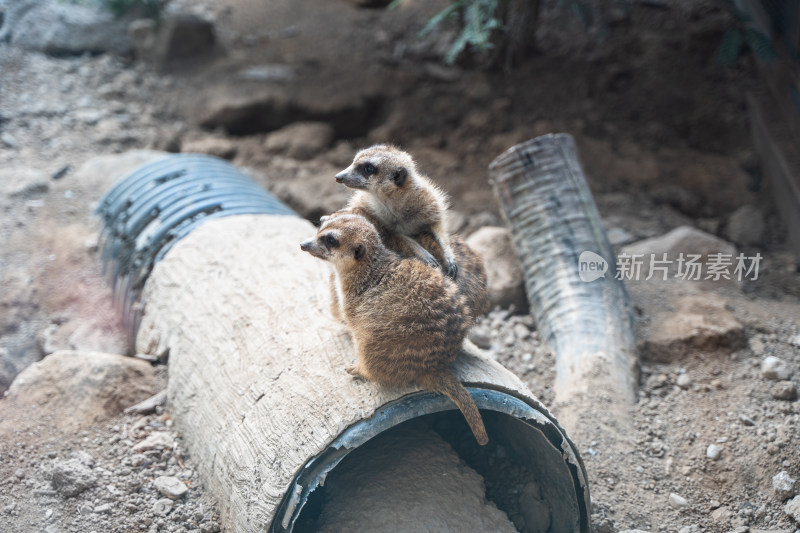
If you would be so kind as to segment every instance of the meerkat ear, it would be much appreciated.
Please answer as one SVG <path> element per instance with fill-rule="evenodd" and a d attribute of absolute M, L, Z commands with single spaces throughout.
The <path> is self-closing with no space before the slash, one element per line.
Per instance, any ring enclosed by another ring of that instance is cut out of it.
<path fill-rule="evenodd" d="M 407 170 L 403 167 L 396 168 L 392 177 L 394 182 L 398 187 L 402 186 L 405 181 L 407 177 Z"/>
<path fill-rule="evenodd" d="M 359 244 L 355 247 L 354 252 L 354 256 L 356 260 L 360 260 L 364 255 L 366 250 L 365 251 L 365 247 L 363 244 Z"/>

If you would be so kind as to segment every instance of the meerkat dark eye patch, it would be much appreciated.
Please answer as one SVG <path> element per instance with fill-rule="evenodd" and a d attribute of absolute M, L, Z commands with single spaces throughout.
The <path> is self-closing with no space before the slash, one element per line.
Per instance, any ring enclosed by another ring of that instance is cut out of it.
<path fill-rule="evenodd" d="M 376 174 L 378 171 L 376 167 L 373 164 L 369 163 L 364 163 L 359 166 L 360 170 L 363 175 L 368 176 Z"/>
<path fill-rule="evenodd" d="M 333 235 L 329 234 L 324 236 L 324 242 L 330 247 L 334 247 L 334 248 L 339 246 L 339 242 Z"/>
<path fill-rule="evenodd" d="M 404 167 L 399 167 L 395 169 L 395 170 L 392 176 L 394 183 L 399 187 L 403 185 L 407 177 L 407 171 Z"/>
<path fill-rule="evenodd" d="M 354 256 L 356 260 L 360 260 L 364 255 L 366 250 L 365 251 L 365 246 L 362 244 L 358 244 L 354 249 Z"/>

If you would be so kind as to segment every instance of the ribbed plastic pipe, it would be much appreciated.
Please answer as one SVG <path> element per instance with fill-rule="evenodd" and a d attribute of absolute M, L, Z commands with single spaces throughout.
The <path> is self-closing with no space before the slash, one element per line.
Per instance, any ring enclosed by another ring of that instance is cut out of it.
<path fill-rule="evenodd" d="M 471 447 L 474 454 L 495 454 L 500 447 L 526 477 L 542 486 L 541 497 L 550 511 L 551 531 L 590 532 L 590 500 L 586 473 L 577 449 L 554 417 L 515 376 L 482 354 L 466 351 L 454 367 L 458 375 L 466 383 L 485 420 L 491 444 L 479 448 L 455 406 L 443 396 L 414 388 L 391 388 L 352 379 L 344 370 L 355 354 L 345 328 L 330 317 L 329 269 L 324 263 L 300 251 L 299 243 L 316 233 L 313 225 L 297 216 L 228 163 L 203 156 L 172 156 L 138 169 L 113 187 L 98 208 L 106 224 L 103 250 L 129 315 L 141 316 L 136 342 L 139 353 L 169 354 L 168 406 L 209 492 L 217 498 L 226 529 L 237 532 L 289 532 L 310 513 L 308 502 L 324 489 L 324 479 L 344 457 L 385 430 L 420 418 L 463 430 L 443 435 L 455 445 Z M 489 469 L 478 472 L 488 480 L 501 475 Z"/>
<path fill-rule="evenodd" d="M 574 141 L 569 134 L 548 134 L 513 147 L 494 160 L 489 167 L 490 177 L 505 218 L 512 232 L 512 240 L 523 270 L 527 296 L 541 336 L 555 352 L 557 371 L 556 400 L 571 401 L 581 394 L 598 405 L 597 398 L 606 393 L 613 395 L 611 402 L 629 404 L 634 402 L 637 364 L 632 309 L 624 284 L 616 278 L 616 257 L 609 242 L 580 164 Z"/>

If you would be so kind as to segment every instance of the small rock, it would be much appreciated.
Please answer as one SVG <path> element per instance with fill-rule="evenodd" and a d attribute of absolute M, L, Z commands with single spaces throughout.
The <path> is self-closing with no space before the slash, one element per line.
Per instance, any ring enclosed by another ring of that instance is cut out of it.
<path fill-rule="evenodd" d="M 675 493 L 670 493 L 668 499 L 669 505 L 677 509 L 684 509 L 688 506 L 688 502 L 686 499 Z"/>
<path fill-rule="evenodd" d="M 99 514 L 111 512 L 111 508 L 110 504 L 106 503 L 105 503 L 94 508 L 94 512 Z"/>
<path fill-rule="evenodd" d="M 721 457 L 722 449 L 721 447 L 715 444 L 710 444 L 707 448 L 706 452 L 706 456 L 710 459 L 714 461 L 718 460 Z"/>
<path fill-rule="evenodd" d="M 172 499 L 168 498 L 162 498 L 155 502 L 153 506 L 153 510 L 157 515 L 162 516 L 167 516 L 172 509 L 174 504 Z"/>
<path fill-rule="evenodd" d="M 167 398 L 166 390 L 164 390 L 135 405 L 129 407 L 124 410 L 124 414 L 140 414 L 138 415 L 153 413 L 157 407 L 165 405 Z"/>
<path fill-rule="evenodd" d="M 776 495 L 780 501 L 783 501 L 793 497 L 796 492 L 796 480 L 789 475 L 787 471 L 782 471 L 773 477 L 772 478 L 772 485 Z"/>
<path fill-rule="evenodd" d="M 220 525 L 215 522 L 206 522 L 200 525 L 200 529 L 201 533 L 218 533 L 220 530 Z"/>
<path fill-rule="evenodd" d="M 773 398 L 780 400 L 791 401 L 797 399 L 797 391 L 794 382 L 790 381 L 781 381 L 771 386 L 770 392 Z"/>
<path fill-rule="evenodd" d="M 491 348 L 491 338 L 490 333 L 487 329 L 480 327 L 475 327 L 470 331 L 469 336 L 469 340 L 478 347 L 482 349 L 487 350 Z"/>
<path fill-rule="evenodd" d="M 751 350 L 754 354 L 759 356 L 764 354 L 765 349 L 764 342 L 758 338 L 754 337 L 749 339 L 749 346 Z"/>
<path fill-rule="evenodd" d="M 682 389 L 686 390 L 691 387 L 692 381 L 691 377 L 687 373 L 683 373 L 678 376 L 676 380 L 676 384 Z"/>
<path fill-rule="evenodd" d="M 776 380 L 787 380 L 792 375 L 785 361 L 775 356 L 768 356 L 761 362 L 761 374 L 765 379 Z"/>
<path fill-rule="evenodd" d="M 17 469 L 15 472 L 15 476 L 19 479 L 24 479 L 25 475 L 25 473 L 23 469 Z"/>
<path fill-rule="evenodd" d="M 740 414 L 739 416 L 739 420 L 741 421 L 743 425 L 750 427 L 755 426 L 755 421 L 751 418 L 744 414 Z"/>
<path fill-rule="evenodd" d="M 719 507 L 711 512 L 712 519 L 716 522 L 720 522 L 725 523 L 729 522 L 733 515 L 731 511 L 725 507 Z"/>
<path fill-rule="evenodd" d="M 12 149 L 16 147 L 17 143 L 15 138 L 11 134 L 7 132 L 3 132 L 0 136 L 0 141 L 7 147 Z"/>
<path fill-rule="evenodd" d="M 171 434 L 167 432 L 161 432 L 158 431 L 154 432 L 141 442 L 133 446 L 133 451 L 138 452 L 153 450 L 162 450 L 173 446 L 174 440 Z"/>
<path fill-rule="evenodd" d="M 468 245 L 483 257 L 487 275 L 487 286 L 489 298 L 491 305 L 505 308 L 514 305 L 517 310 L 524 312 L 528 309 L 527 298 L 525 291 L 523 275 L 512 243 L 510 231 L 506 228 L 500 227 L 487 226 L 479 229 L 469 236 L 466 241 Z"/>
<path fill-rule="evenodd" d="M 727 222 L 726 231 L 728 238 L 735 243 L 741 245 L 748 246 L 761 244 L 763 237 L 765 227 L 763 213 L 752 205 L 744 205 L 732 213 Z"/>
<path fill-rule="evenodd" d="M 795 522 L 800 522 L 800 496 L 796 496 L 785 504 L 784 509 L 785 513 L 791 517 Z"/>
<path fill-rule="evenodd" d="M 238 72 L 237 77 L 243 80 L 251 81 L 283 83 L 293 81 L 297 76 L 296 70 L 292 65 L 278 64 L 270 64 L 268 65 L 260 65 L 249 67 Z"/>
<path fill-rule="evenodd" d="M 55 460 L 43 467 L 43 473 L 45 478 L 49 480 L 57 491 L 64 496 L 69 497 L 74 496 L 95 485 L 97 480 L 91 469 L 78 459 L 73 458 L 66 460 Z"/>
<path fill-rule="evenodd" d="M 163 495 L 173 500 L 181 498 L 186 495 L 189 489 L 185 484 L 175 477 L 169 476 L 159 476 L 153 482 L 155 488 Z"/>
<path fill-rule="evenodd" d="M 617 533 L 650 533 L 649 531 L 636 529 L 629 529 L 625 530 L 621 530 Z"/>
<path fill-rule="evenodd" d="M 513 326 L 513 330 L 515 335 L 518 339 L 523 340 L 530 336 L 530 331 L 527 326 L 521 323 L 518 323 Z"/>

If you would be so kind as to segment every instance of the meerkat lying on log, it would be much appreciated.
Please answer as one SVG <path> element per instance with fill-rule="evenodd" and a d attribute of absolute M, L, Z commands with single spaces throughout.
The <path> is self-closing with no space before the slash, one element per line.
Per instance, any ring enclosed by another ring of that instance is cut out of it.
<path fill-rule="evenodd" d="M 488 437 L 479 411 L 468 391 L 457 379 L 451 367 L 459 352 L 468 329 L 469 319 L 465 316 L 463 299 L 454 283 L 439 270 L 414 259 L 403 258 L 385 246 L 377 229 L 364 217 L 352 214 L 344 214 L 325 220 L 315 238 L 301 243 L 301 249 L 318 258 L 331 262 L 335 268 L 343 318 L 352 331 L 357 354 L 357 363 L 346 369 L 351 375 L 384 384 L 402 386 L 412 384 L 446 395 L 463 413 L 479 444 L 487 444 Z"/>

